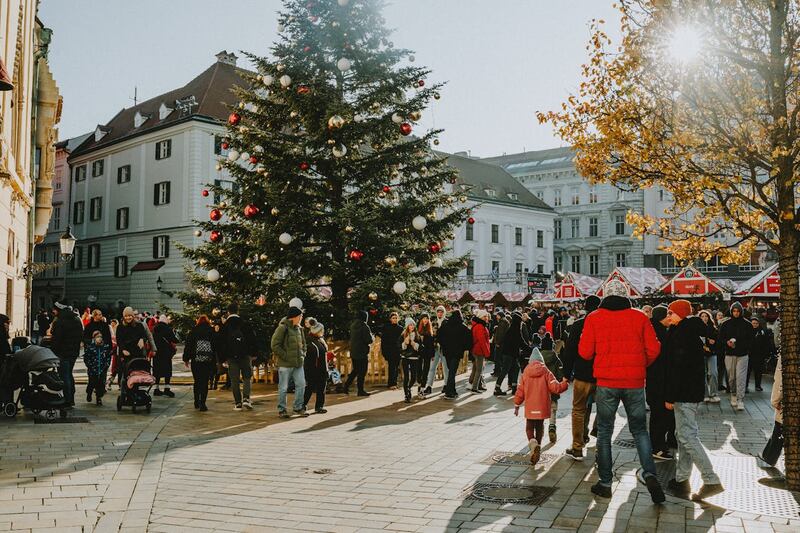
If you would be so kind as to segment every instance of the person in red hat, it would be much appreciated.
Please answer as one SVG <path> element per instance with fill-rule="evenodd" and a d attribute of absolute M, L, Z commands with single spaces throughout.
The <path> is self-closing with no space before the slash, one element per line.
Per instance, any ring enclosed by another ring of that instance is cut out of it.
<path fill-rule="evenodd" d="M 704 348 L 707 329 L 701 319 L 692 315 L 691 303 L 686 300 L 676 300 L 669 305 L 666 320 L 670 328 L 661 357 L 666 357 L 666 370 L 665 407 L 675 412 L 676 433 L 678 444 L 678 454 L 674 480 L 670 481 L 668 487 L 676 493 L 688 495 L 691 490 L 689 480 L 693 465 L 697 466 L 703 481 L 703 487 L 691 498 L 700 501 L 724 490 L 709 458 L 699 439 L 699 431 L 696 417 L 699 404 L 703 402 L 705 391 L 705 359 Z"/>

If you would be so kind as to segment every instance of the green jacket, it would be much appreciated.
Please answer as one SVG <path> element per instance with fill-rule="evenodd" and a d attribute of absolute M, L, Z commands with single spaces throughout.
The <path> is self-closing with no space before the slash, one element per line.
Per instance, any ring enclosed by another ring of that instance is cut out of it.
<path fill-rule="evenodd" d="M 277 355 L 277 366 L 294 368 L 303 367 L 304 358 L 306 351 L 306 343 L 302 327 L 292 325 L 289 319 L 283 318 L 273 334 L 271 340 L 271 351 Z"/>

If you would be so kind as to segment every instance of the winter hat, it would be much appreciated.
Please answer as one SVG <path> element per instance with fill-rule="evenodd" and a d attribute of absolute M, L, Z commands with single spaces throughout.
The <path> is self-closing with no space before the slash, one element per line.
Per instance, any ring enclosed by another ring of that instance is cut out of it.
<path fill-rule="evenodd" d="M 290 319 L 298 317 L 302 315 L 302 311 L 298 308 L 293 306 L 289 308 L 286 317 Z"/>
<path fill-rule="evenodd" d="M 407 317 L 404 322 L 404 327 L 407 328 L 410 326 L 416 326 L 416 322 L 411 317 Z"/>
<path fill-rule="evenodd" d="M 541 345 L 542 338 L 541 337 L 538 333 L 535 333 L 532 337 L 531 341 L 534 347 L 537 347 Z"/>
<path fill-rule="evenodd" d="M 128 306 L 129 307 L 125 307 L 122 314 L 124 318 L 124 316 L 136 316 L 132 307 Z"/>
<path fill-rule="evenodd" d="M 585 310 L 587 314 L 595 310 L 600 306 L 601 300 L 598 296 L 594 295 L 589 295 L 585 300 L 584 304 Z"/>
<path fill-rule="evenodd" d="M 740 315 L 744 316 L 744 309 L 741 303 L 739 302 L 734 302 L 730 307 L 731 317 L 732 315 L 732 311 L 736 308 L 738 308 L 740 312 Z"/>
<path fill-rule="evenodd" d="M 4 314 L 0 314 L 0 325 L 3 325 L 11 322 L 10 318 L 6 315 Z"/>
<path fill-rule="evenodd" d="M 549 333 L 549 332 L 545 334 L 545 335 L 541 342 L 541 349 L 544 350 L 552 350 L 553 348 L 553 340 Z"/>
<path fill-rule="evenodd" d="M 444 313 L 446 310 L 444 306 L 442 305 L 438 305 L 435 310 L 438 313 L 440 311 Z"/>
<path fill-rule="evenodd" d="M 668 310 L 677 315 L 682 319 L 684 319 L 692 313 L 692 309 L 691 304 L 688 300 L 681 299 L 671 302 L 668 307 Z"/>
<path fill-rule="evenodd" d="M 163 314 L 159 316 L 159 322 L 163 323 L 167 323 L 167 316 L 164 314 Z"/>
<path fill-rule="evenodd" d="M 316 319 L 312 317 L 307 319 L 307 323 L 310 333 L 315 336 L 320 337 L 324 336 L 324 325 L 316 320 Z"/>
<path fill-rule="evenodd" d="M 652 313 L 652 320 L 660 323 L 666 316 L 668 309 L 664 305 L 660 305 L 653 308 Z"/>
<path fill-rule="evenodd" d="M 543 363 L 545 362 L 541 353 L 537 347 L 534 347 L 529 358 L 529 364 L 534 362 L 535 361 L 539 361 Z"/>
<path fill-rule="evenodd" d="M 479 309 L 475 311 L 475 317 L 483 321 L 488 321 L 489 319 L 489 312 L 483 309 Z"/>
<path fill-rule="evenodd" d="M 702 317 L 703 314 L 707 315 L 712 323 L 714 322 L 714 317 L 710 310 L 704 309 L 698 313 L 698 317 Z"/>
<path fill-rule="evenodd" d="M 627 297 L 629 296 L 629 292 L 626 285 L 622 282 L 615 279 L 610 281 L 603 286 L 603 296 L 612 296 Z"/>

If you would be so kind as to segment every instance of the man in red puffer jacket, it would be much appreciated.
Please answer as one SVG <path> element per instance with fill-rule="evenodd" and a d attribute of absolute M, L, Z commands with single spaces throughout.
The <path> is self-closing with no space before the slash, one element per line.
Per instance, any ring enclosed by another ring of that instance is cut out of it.
<path fill-rule="evenodd" d="M 627 285 L 617 280 L 611 280 L 603 286 L 604 297 L 598 309 L 587 316 L 578 347 L 579 355 L 586 360 L 594 359 L 594 376 L 598 382 L 595 397 L 598 422 L 597 459 L 600 481 L 591 488 L 592 492 L 603 497 L 610 497 L 612 476 L 611 440 L 618 406 L 622 402 L 626 412 L 630 431 L 634 438 L 647 487 L 655 504 L 666 500 L 657 478 L 650 440 L 646 427 L 645 387 L 646 369 L 659 355 L 661 347 L 654 330 L 647 316 L 642 312 L 631 307 Z"/>

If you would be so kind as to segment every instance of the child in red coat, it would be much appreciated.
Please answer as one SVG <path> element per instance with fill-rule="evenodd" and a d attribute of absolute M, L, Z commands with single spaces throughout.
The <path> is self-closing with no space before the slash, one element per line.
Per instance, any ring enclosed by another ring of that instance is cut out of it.
<path fill-rule="evenodd" d="M 518 416 L 520 406 L 524 403 L 526 423 L 526 432 L 531 453 L 531 462 L 534 466 L 539 461 L 541 450 L 541 443 L 544 431 L 544 421 L 549 419 L 551 414 L 551 394 L 560 394 L 568 389 L 568 381 L 564 377 L 560 383 L 546 365 L 538 349 L 534 348 L 528 364 L 522 373 L 522 377 L 514 398 L 515 409 L 514 414 Z"/>

